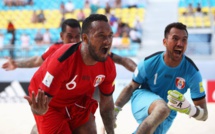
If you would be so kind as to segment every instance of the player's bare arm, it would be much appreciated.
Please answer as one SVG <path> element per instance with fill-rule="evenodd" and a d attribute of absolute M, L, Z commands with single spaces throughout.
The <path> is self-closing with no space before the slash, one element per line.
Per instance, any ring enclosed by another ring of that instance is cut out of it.
<path fill-rule="evenodd" d="M 7 57 L 6 56 L 7 62 L 5 62 L 2 66 L 2 68 L 6 70 L 7 71 L 13 70 L 17 68 L 17 66 L 15 62 L 15 60 L 11 59 L 13 58 Z"/>
<path fill-rule="evenodd" d="M 203 99 L 195 101 L 193 101 L 195 106 L 199 106 L 201 108 L 201 109 L 198 108 L 197 107 L 197 111 L 196 114 L 192 117 L 197 118 L 198 118 L 198 116 L 200 116 L 202 117 L 199 117 L 199 120 L 204 121 L 206 121 L 208 117 L 208 112 L 206 103 L 206 99 L 204 97 Z M 201 116 L 200 113 L 200 111 L 202 109 L 203 111 L 203 115 Z"/>
<path fill-rule="evenodd" d="M 24 97 L 28 102 L 30 106 L 33 113 L 37 115 L 44 115 L 48 110 L 48 105 L 51 99 L 51 98 L 46 95 L 45 95 L 44 91 L 40 90 L 39 90 L 37 95 L 35 97 L 35 93 L 33 91 L 32 93 L 32 97 L 26 96 Z"/>
<path fill-rule="evenodd" d="M 137 83 L 133 81 L 132 80 L 129 84 L 129 85 L 126 86 L 120 94 L 117 99 L 115 103 L 115 105 L 122 108 L 130 99 L 130 98 L 132 95 L 133 91 L 139 87 L 140 85 Z"/>
<path fill-rule="evenodd" d="M 112 95 L 110 96 L 106 96 L 101 93 L 100 94 L 100 101 L 99 105 L 100 109 L 100 113 L 105 127 L 105 129 L 107 133 L 108 134 L 114 134 L 114 114 L 113 109 L 114 111 L 114 105 Z"/>
<path fill-rule="evenodd" d="M 112 53 L 111 52 L 111 57 L 114 62 L 123 66 L 130 71 L 133 72 L 135 71 L 136 67 L 137 66 L 135 62 L 129 58 L 125 57 L 122 57 L 116 54 Z"/>
<path fill-rule="evenodd" d="M 28 68 L 39 67 L 43 62 L 43 60 L 41 56 L 35 56 L 30 58 L 18 60 L 16 61 L 17 67 L 22 68 Z"/>
<path fill-rule="evenodd" d="M 2 67 L 4 69 L 7 71 L 14 70 L 17 68 L 28 68 L 39 67 L 43 62 L 43 61 L 42 57 L 38 56 L 35 56 L 30 58 L 24 59 L 15 60 L 11 58 L 6 58 L 9 60 L 3 64 Z"/>

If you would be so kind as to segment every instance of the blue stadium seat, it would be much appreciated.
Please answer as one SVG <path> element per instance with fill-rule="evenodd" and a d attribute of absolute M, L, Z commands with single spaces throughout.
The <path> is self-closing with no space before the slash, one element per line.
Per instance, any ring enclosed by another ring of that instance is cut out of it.
<path fill-rule="evenodd" d="M 4 50 L 0 50 L 0 57 L 10 57 L 10 53 L 8 49 L 2 49 Z"/>

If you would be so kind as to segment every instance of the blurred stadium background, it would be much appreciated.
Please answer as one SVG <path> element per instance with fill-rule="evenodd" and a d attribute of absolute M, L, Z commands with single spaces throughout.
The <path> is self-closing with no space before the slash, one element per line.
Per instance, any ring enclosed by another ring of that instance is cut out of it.
<path fill-rule="evenodd" d="M 203 76 L 205 90 L 207 93 L 207 99 L 209 106 L 209 121 L 201 124 L 196 124 L 185 117 L 179 116 L 168 134 L 177 134 L 181 133 L 186 134 L 192 132 L 196 134 L 200 134 L 204 133 L 211 134 L 215 132 L 212 121 L 215 117 L 214 112 L 215 92 L 215 35 L 215 0 L 90 0 L 87 3 L 87 0 L 0 0 L 0 66 L 6 61 L 5 57 L 12 57 L 15 59 L 25 58 L 43 54 L 46 49 L 54 43 L 60 41 L 60 25 L 62 20 L 70 18 L 80 19 L 80 24 L 83 24 L 80 17 L 83 10 L 85 17 L 93 13 L 107 14 L 115 36 L 113 40 L 113 46 L 111 51 L 119 55 L 130 57 L 137 63 L 146 56 L 158 51 L 166 50 L 162 44 L 164 29 L 167 24 L 178 21 L 187 25 L 189 34 L 188 47 L 186 54 L 195 62 Z M 32 76 L 37 69 L 35 68 L 30 69 L 18 69 L 7 72 L 0 68 L 0 119 L 0 134 L 24 134 L 29 133 L 34 122 L 27 103 L 23 98 L 27 91 L 28 84 Z M 120 114 L 119 119 L 123 125 L 116 130 L 117 133 L 123 134 L 132 133 L 136 127 L 136 123 L 133 119 L 129 110 L 130 105 L 125 106 L 128 113 L 123 114 L 129 118 L 125 118 Z M 118 74 L 116 81 L 116 91 L 113 95 L 115 100 L 121 90 L 131 78 L 132 74 L 121 66 L 116 65 Z M 186 131 L 181 130 L 182 121 L 185 126 Z M 8 30 L 9 21 L 14 25 L 9 27 L 13 29 Z M 36 39 L 39 31 L 41 37 Z M 72 11 L 65 12 L 68 7 Z M 44 18 L 39 15 L 42 11 Z M 197 8 L 199 4 L 201 11 Z M 66 8 L 65 11 L 62 7 Z M 117 3 L 121 1 L 121 4 Z"/>

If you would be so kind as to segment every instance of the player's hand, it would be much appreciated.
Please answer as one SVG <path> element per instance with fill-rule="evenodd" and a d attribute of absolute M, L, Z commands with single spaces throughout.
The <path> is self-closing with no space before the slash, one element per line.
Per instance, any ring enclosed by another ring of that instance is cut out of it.
<path fill-rule="evenodd" d="M 122 109 L 123 108 L 121 108 L 117 106 L 115 106 L 114 109 L 114 115 L 115 119 L 114 128 L 118 127 L 117 126 L 116 122 L 117 116 Z"/>
<path fill-rule="evenodd" d="M 170 90 L 169 89 L 167 98 L 168 100 L 168 107 L 173 110 L 178 111 L 178 112 L 188 114 L 191 118 L 196 112 L 196 108 L 189 103 L 184 96 L 184 95 L 179 92 L 175 90 Z"/>
<path fill-rule="evenodd" d="M 15 62 L 12 58 L 8 57 L 5 58 L 8 60 L 8 61 L 3 64 L 2 67 L 4 69 L 7 71 L 13 70 L 17 68 L 17 66 Z"/>
<path fill-rule="evenodd" d="M 44 91 L 39 90 L 37 95 L 35 98 L 35 94 L 36 93 L 32 92 L 32 98 L 31 98 L 28 96 L 23 97 L 28 101 L 30 106 L 33 113 L 37 115 L 41 115 L 45 114 L 48 110 L 48 98 L 44 93 Z"/>

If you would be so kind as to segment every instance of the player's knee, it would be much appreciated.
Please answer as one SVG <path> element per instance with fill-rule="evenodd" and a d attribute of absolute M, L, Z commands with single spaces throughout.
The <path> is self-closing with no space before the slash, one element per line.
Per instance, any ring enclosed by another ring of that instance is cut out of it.
<path fill-rule="evenodd" d="M 160 112 L 162 116 L 168 117 L 170 113 L 171 110 L 169 108 L 166 104 L 166 102 L 161 102 L 158 108 L 159 108 L 159 112 Z"/>
<path fill-rule="evenodd" d="M 155 102 L 154 102 L 153 106 L 154 104 L 154 109 L 152 110 L 158 111 L 156 112 L 161 113 L 159 114 L 166 118 L 167 117 L 169 116 L 171 110 L 170 110 L 165 101 L 161 100 L 159 100 Z"/>
<path fill-rule="evenodd" d="M 170 113 L 171 110 L 170 110 L 166 104 L 163 104 L 160 108 L 159 110 L 162 116 L 168 117 Z"/>

